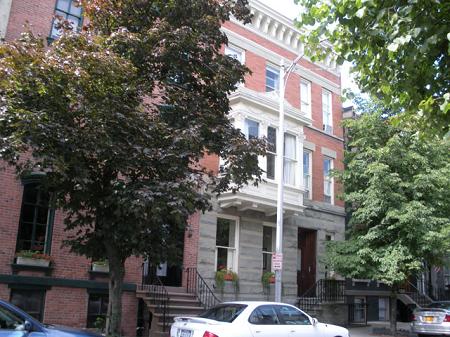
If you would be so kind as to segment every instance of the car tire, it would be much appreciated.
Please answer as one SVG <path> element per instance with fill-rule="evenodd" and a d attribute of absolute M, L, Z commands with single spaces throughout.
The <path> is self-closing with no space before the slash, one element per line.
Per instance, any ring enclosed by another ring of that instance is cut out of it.
<path fill-rule="evenodd" d="M 435 335 L 425 334 L 417 334 L 418 337 L 432 337 Z"/>

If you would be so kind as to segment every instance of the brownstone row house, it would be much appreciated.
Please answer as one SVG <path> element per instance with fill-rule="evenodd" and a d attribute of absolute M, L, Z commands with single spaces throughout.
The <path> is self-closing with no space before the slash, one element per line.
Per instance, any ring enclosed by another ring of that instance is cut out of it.
<path fill-rule="evenodd" d="M 323 63 L 312 63 L 305 57 L 301 58 L 287 82 L 285 98 L 285 133 L 280 133 L 278 116 L 280 63 L 289 64 L 305 49 L 298 38 L 302 32 L 295 28 L 292 21 L 256 0 L 250 0 L 253 22 L 245 26 L 233 19 L 222 27 L 230 40 L 223 52 L 245 64 L 252 72 L 230 97 L 232 109 L 230 116 L 234 124 L 248 137 L 267 137 L 271 144 L 268 156 L 260 158 L 259 163 L 265 171 L 265 182 L 256 187 L 249 185 L 236 194 L 225 193 L 213 201 L 213 211 L 193 216 L 184 237 L 183 260 L 177 265 L 160 265 L 156 272 L 173 304 L 179 307 L 166 313 L 166 320 L 181 312 L 194 312 L 196 307 L 219 300 L 236 299 L 273 299 L 273 287 L 262 285 L 261 275 L 273 271 L 272 258 L 275 248 L 277 182 L 281 173 L 276 170 L 278 160 L 284 160 L 284 180 L 285 186 L 283 252 L 283 301 L 294 303 L 310 289 L 315 289 L 312 298 L 324 289 L 324 280 L 336 277 L 320 260 L 326 241 L 343 239 L 345 226 L 344 204 L 337 198 L 341 187 L 329 176 L 330 169 L 342 169 L 344 141 L 340 122 L 342 118 L 340 76 L 339 69 L 331 57 Z M 0 172 L 0 298 L 15 303 L 45 322 L 81 327 L 94 327 L 97 317 L 105 316 L 107 300 L 107 273 L 85 258 L 74 255 L 61 246 L 63 238 L 63 213 L 49 208 L 49 196 L 39 190 L 39 176 L 32 176 L 18 179 L 11 168 Z M 0 37 L 9 40 L 18 38 L 26 21 L 30 22 L 33 31 L 51 39 L 57 38 L 54 15 L 62 15 L 78 27 L 83 23 L 83 13 L 73 0 L 5 0 L 0 3 Z M 137 326 L 148 320 L 147 310 L 153 315 L 152 334 L 157 335 L 164 325 L 160 308 L 151 298 L 154 291 L 161 288 L 142 287 L 141 283 L 150 268 L 146 265 L 142 270 L 142 260 L 133 258 L 126 262 L 123 326 L 125 336 L 135 336 Z M 22 250 L 36 250 L 51 256 L 52 262 L 39 266 L 31 266 L 15 255 Z M 239 277 L 239 287 L 226 281 L 223 288 L 216 284 L 215 275 L 220 268 L 233 271 Z M 211 156 L 203 159 L 202 164 L 213 170 L 218 170 L 220 158 Z M 277 157 L 276 140 L 284 136 L 284 158 Z M 347 310 L 339 314 L 346 317 Z"/>

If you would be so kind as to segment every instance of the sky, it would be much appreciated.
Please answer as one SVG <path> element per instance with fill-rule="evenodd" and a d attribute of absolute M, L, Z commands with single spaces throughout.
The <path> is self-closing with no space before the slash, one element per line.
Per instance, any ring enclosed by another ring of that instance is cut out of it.
<path fill-rule="evenodd" d="M 295 19 L 300 12 L 299 6 L 295 4 L 293 0 L 261 0 L 259 1 L 279 12 L 287 17 L 291 19 Z M 341 83 L 342 89 L 350 88 L 353 91 L 359 91 L 356 85 L 352 80 L 349 73 L 350 65 L 346 62 L 341 68 Z M 346 101 L 344 105 L 345 106 L 349 105 Z"/>

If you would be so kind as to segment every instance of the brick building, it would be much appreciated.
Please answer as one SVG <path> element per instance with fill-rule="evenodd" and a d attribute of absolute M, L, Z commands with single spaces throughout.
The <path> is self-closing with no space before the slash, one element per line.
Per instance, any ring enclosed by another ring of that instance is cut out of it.
<path fill-rule="evenodd" d="M 39 176 L 32 176 L 18 179 L 13 169 L 7 166 L 5 170 L 0 170 L 0 230 L 2 242 L 0 246 L 0 298 L 16 304 L 46 323 L 61 324 L 81 328 L 95 328 L 97 317 L 105 317 L 108 300 L 108 271 L 98 271 L 90 260 L 70 253 L 68 248 L 62 248 L 62 242 L 65 237 L 62 212 L 49 208 L 49 196 L 39 189 Z M 76 27 L 80 25 L 82 17 L 80 8 L 73 6 L 74 1 L 50 0 L 37 2 L 28 0 L 8 0 L 0 2 L 0 37 L 9 40 L 18 38 L 24 29 L 23 25 L 28 22 L 33 32 L 49 38 L 57 38 L 57 32 L 54 28 L 54 16 L 56 12 L 74 22 Z M 123 336 L 135 336 L 138 316 L 138 299 L 136 295 L 136 285 L 141 283 L 141 259 L 133 258 L 126 261 L 125 291 L 123 297 Z M 51 262 L 41 261 L 41 265 L 31 265 L 36 263 L 15 257 L 17 253 L 24 250 L 38 251 L 51 257 Z"/>
<path fill-rule="evenodd" d="M 341 188 L 328 173 L 332 169 L 341 169 L 343 156 L 343 133 L 340 123 L 342 116 L 340 97 L 341 90 L 339 70 L 331 58 L 322 64 L 312 63 L 305 56 L 299 61 L 286 86 L 285 105 L 286 117 L 284 135 L 280 135 L 278 124 L 278 96 L 280 63 L 289 64 L 304 51 L 299 39 L 300 33 L 290 20 L 256 0 L 251 0 L 250 5 L 254 15 L 252 23 L 245 25 L 233 20 L 222 26 L 230 41 L 223 52 L 243 62 L 252 72 L 230 97 L 232 109 L 230 115 L 236 127 L 240 128 L 247 137 L 267 137 L 271 144 L 269 156 L 260 158 L 260 165 L 265 171 L 265 182 L 256 187 L 249 185 L 236 194 L 225 193 L 213 201 L 213 210 L 205 214 L 197 214 L 191 218 L 191 224 L 185 234 L 183 259 L 178 266 L 163 266 L 157 272 L 164 284 L 171 287 L 188 286 L 186 268 L 194 268 L 220 299 L 260 299 L 273 298 L 273 290 L 267 290 L 261 283 L 262 273 L 273 271 L 271 259 L 275 246 L 277 180 L 280 174 L 276 169 L 278 160 L 284 160 L 285 199 L 284 203 L 283 270 L 283 300 L 292 303 L 320 280 L 333 275 L 320 261 L 326 241 L 344 239 L 345 217 L 343 203 L 336 198 Z M 45 197 L 36 192 L 37 176 L 18 181 L 12 170 L 0 171 L 0 230 L 4 244 L 0 246 L 0 298 L 18 303 L 46 322 L 82 327 L 91 326 L 96 316 L 103 314 L 107 275 L 93 271 L 91 261 L 70 254 L 65 248 L 60 248 L 63 237 L 63 214 L 50 210 Z M 57 37 L 53 18 L 55 13 L 67 18 L 77 26 L 82 22 L 82 12 L 69 0 L 47 0 L 37 3 L 29 0 L 5 0 L 0 5 L 0 37 L 9 40 L 19 37 L 24 22 L 29 21 L 33 31 L 51 39 Z M 136 327 L 138 304 L 135 289 L 141 278 L 140 260 L 131 258 L 127 263 L 123 325 L 126 336 L 132 336 Z M 53 261 L 49 267 L 31 267 L 18 264 L 15 254 L 19 249 L 31 249 L 31 244 L 52 256 Z M 215 283 L 215 272 L 222 267 L 234 271 L 239 276 L 239 289 L 226 284 L 222 290 Z M 217 157 L 211 156 L 203 159 L 202 164 L 217 172 L 221 160 Z M 277 158 L 276 138 L 284 136 L 284 158 Z M 25 211 L 37 213 L 42 208 L 46 215 L 39 220 L 27 221 Z M 31 234 L 23 229 L 25 223 L 32 226 Z"/>

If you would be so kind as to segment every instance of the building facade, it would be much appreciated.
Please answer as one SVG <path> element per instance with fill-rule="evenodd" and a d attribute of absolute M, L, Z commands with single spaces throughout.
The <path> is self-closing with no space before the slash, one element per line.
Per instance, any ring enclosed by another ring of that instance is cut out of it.
<path fill-rule="evenodd" d="M 343 131 L 340 123 L 342 115 L 340 96 L 341 92 L 339 70 L 330 58 L 325 64 L 314 64 L 305 57 L 301 58 L 287 82 L 285 98 L 285 131 L 283 136 L 279 129 L 279 76 L 280 64 L 289 65 L 298 55 L 302 55 L 304 47 L 299 40 L 301 32 L 294 27 L 292 21 L 257 1 L 250 1 L 253 17 L 252 23 L 244 26 L 233 19 L 222 27 L 230 42 L 223 51 L 247 66 L 252 72 L 230 97 L 232 109 L 230 116 L 236 127 L 242 130 L 247 137 L 266 137 L 270 144 L 268 156 L 260 158 L 259 164 L 265 171 L 264 182 L 257 187 L 249 185 L 237 193 L 224 193 L 214 201 L 213 211 L 196 216 L 192 222 L 189 235 L 185 238 L 184 267 L 196 267 L 200 273 L 222 299 L 250 299 L 273 298 L 273 287 L 266 288 L 261 281 L 263 273 L 273 271 L 272 256 L 275 251 L 277 184 L 280 174 L 276 169 L 278 160 L 284 160 L 284 178 L 283 287 L 283 300 L 292 303 L 321 279 L 331 277 L 333 272 L 320 262 L 326 241 L 344 239 L 345 219 L 343 204 L 337 197 L 341 188 L 329 174 L 331 169 L 341 169 L 343 156 Z M 215 284 L 215 272 L 221 269 L 228 269 L 236 273 L 239 279 L 238 287 L 225 285 L 223 290 Z M 209 157 L 203 162 L 211 169 L 217 170 L 222 162 L 219 157 Z M 284 158 L 277 157 L 276 141 L 277 137 L 284 137 Z"/>
<path fill-rule="evenodd" d="M 108 273 L 106 268 L 83 257 L 72 254 L 67 247 L 63 247 L 63 241 L 66 237 L 63 224 L 64 214 L 60 211 L 52 209 L 49 194 L 39 188 L 40 176 L 30 176 L 19 179 L 12 168 L 0 162 L 0 235 L 2 242 L 0 246 L 0 298 L 15 304 L 39 319 L 50 324 L 60 324 L 80 328 L 97 328 L 103 326 L 108 304 Z M 36 2 L 28 0 L 16 0 L 0 2 L 0 38 L 10 41 L 19 37 L 27 22 L 32 31 L 49 40 L 56 38 L 58 33 L 55 27 L 55 14 L 68 18 L 76 28 L 80 26 L 82 21 L 81 9 L 75 6 L 75 1 L 49 0 Z M 126 262 L 126 272 L 123 299 L 123 321 L 122 325 L 124 336 L 136 336 L 139 300 L 136 296 L 136 285 L 141 283 L 141 259 L 131 258 Z M 31 252 L 42 259 L 29 259 Z"/>
<path fill-rule="evenodd" d="M 156 273 L 166 286 L 187 286 L 186 270 L 194 267 L 220 299 L 274 299 L 274 286 L 261 283 L 262 275 L 273 271 L 272 257 L 275 251 L 277 186 L 281 173 L 277 171 L 277 161 L 284 160 L 284 180 L 283 285 L 282 300 L 293 303 L 321 280 L 336 277 L 320 260 L 328 240 L 344 240 L 345 222 L 344 204 L 338 198 L 341 188 L 329 173 L 333 169 L 342 169 L 344 141 L 340 122 L 342 118 L 340 76 L 339 70 L 331 57 L 321 64 L 313 63 L 305 57 L 301 58 L 287 82 L 285 98 L 285 129 L 283 134 L 279 129 L 279 94 L 280 66 L 282 61 L 286 66 L 305 51 L 299 39 L 302 32 L 295 28 L 292 21 L 256 0 L 250 0 L 253 17 L 251 24 L 244 25 L 233 19 L 222 27 L 230 42 L 222 51 L 245 64 L 251 71 L 230 97 L 232 109 L 229 115 L 235 125 L 248 137 L 266 137 L 270 144 L 268 156 L 259 158 L 259 164 L 265 171 L 265 181 L 256 187 L 250 184 L 237 193 L 225 193 L 213 200 L 213 211 L 192 216 L 185 234 L 183 260 L 176 266 L 161 266 Z M 62 213 L 51 209 L 48 198 L 39 188 L 39 176 L 19 180 L 10 168 L 0 172 L 0 231 L 5 244 L 0 246 L 0 298 L 12 301 L 46 322 L 81 327 L 93 327 L 98 317 L 104 316 L 107 300 L 107 274 L 93 270 L 92 262 L 72 254 L 61 245 L 64 238 Z M 82 13 L 72 0 L 47 0 L 37 3 L 30 0 L 3 1 L 0 7 L 0 38 L 11 40 L 19 37 L 27 21 L 32 30 L 51 40 L 57 37 L 55 13 L 70 20 L 75 28 L 82 24 Z M 141 281 L 141 260 L 131 258 L 126 264 L 123 325 L 125 336 L 134 336 L 138 318 L 138 299 L 135 292 L 136 287 Z M 31 266 L 22 264 L 15 255 L 22 250 L 34 250 L 50 255 L 52 260 L 48 266 Z M 222 288 L 215 279 L 216 271 L 224 269 L 232 271 L 238 276 L 238 283 L 226 282 Z M 218 173 L 222 161 L 219 157 L 209 156 L 202 159 L 202 164 Z M 284 155 L 280 156 L 276 146 L 278 137 L 284 137 Z"/>

